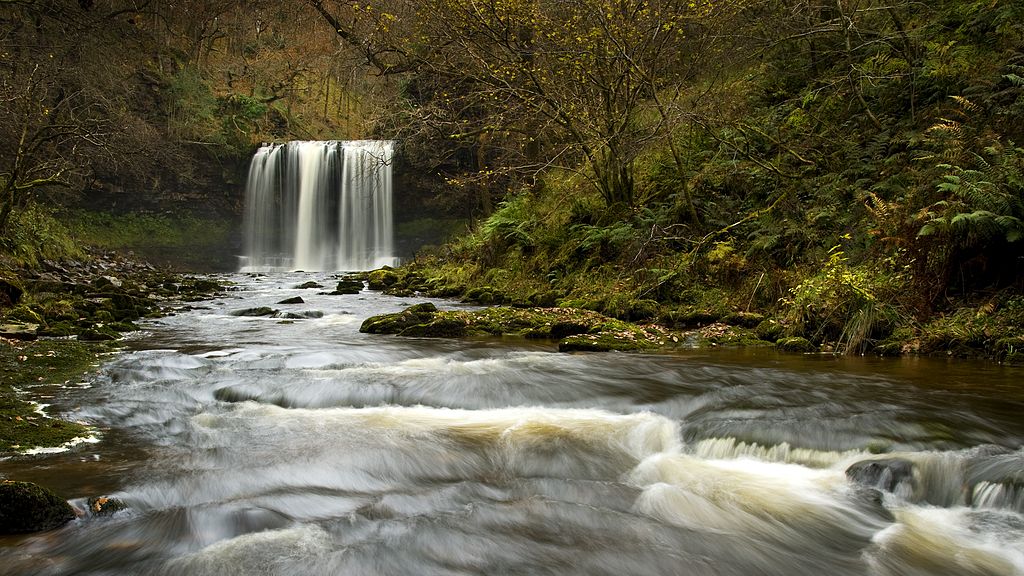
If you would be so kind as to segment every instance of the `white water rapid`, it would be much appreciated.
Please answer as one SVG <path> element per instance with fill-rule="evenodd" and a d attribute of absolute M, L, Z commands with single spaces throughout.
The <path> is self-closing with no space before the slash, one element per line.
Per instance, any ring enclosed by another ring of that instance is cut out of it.
<path fill-rule="evenodd" d="M 364 270 L 394 264 L 392 209 L 392 143 L 387 141 L 296 141 L 262 146 L 252 158 L 246 189 L 245 231 L 246 251 L 242 261 L 242 271 L 265 272 L 294 270 L 317 271 Z"/>
<path fill-rule="evenodd" d="M 370 335 L 358 331 L 365 318 L 422 302 L 369 291 L 343 296 L 304 286 L 311 280 L 327 286 L 343 275 L 324 272 L 221 276 L 232 290 L 209 302 L 183 304 L 176 315 L 149 321 L 83 385 L 70 382 L 47 411 L 91 424 L 101 441 L 57 454 L 0 460 L 0 476 L 44 483 L 83 510 L 83 516 L 52 532 L 0 537 L 0 574 L 7 576 L 220 576 L 229 575 L 318 576 L 1024 576 L 1024 368 L 926 359 L 840 358 L 747 350 L 681 351 L 672 355 L 558 353 L 553 342 L 522 339 L 433 339 Z M 86 512 L 88 496 L 120 499 L 128 508 L 105 517 Z M 278 313 L 254 317 L 239 312 L 264 306 Z M 441 310 L 464 307 L 456 302 L 432 299 Z"/>

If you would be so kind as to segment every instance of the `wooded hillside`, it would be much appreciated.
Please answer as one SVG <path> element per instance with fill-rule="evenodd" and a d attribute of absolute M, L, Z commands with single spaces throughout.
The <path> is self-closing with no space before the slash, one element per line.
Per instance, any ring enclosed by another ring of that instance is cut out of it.
<path fill-rule="evenodd" d="M 399 142 L 404 205 L 473 220 L 472 233 L 417 259 L 417 267 L 453 294 L 486 286 L 492 298 L 583 306 L 625 318 L 697 325 L 743 311 L 776 317 L 783 333 L 853 351 L 901 349 L 937 317 L 949 319 L 934 347 L 1013 350 L 1020 345 L 1020 293 L 1024 279 L 1024 6 L 1009 0 L 955 2 L 754 0 L 715 2 L 664 0 L 332 0 L 155 2 L 11 0 L 1 2 L 0 225 L 10 252 L 20 243 L 9 225 L 39 200 L 150 212 L 210 206 L 228 220 L 237 215 L 245 164 L 261 140 L 378 137 Z"/>

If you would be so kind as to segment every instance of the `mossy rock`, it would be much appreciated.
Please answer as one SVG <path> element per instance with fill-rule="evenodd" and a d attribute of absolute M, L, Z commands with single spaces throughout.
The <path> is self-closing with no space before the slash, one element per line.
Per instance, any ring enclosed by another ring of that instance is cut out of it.
<path fill-rule="evenodd" d="M 415 291 L 409 288 L 405 287 L 391 287 L 384 290 L 383 293 L 387 295 L 405 298 L 412 297 L 416 295 Z"/>
<path fill-rule="evenodd" d="M 464 302 L 476 303 L 483 305 L 502 304 L 507 300 L 504 294 L 490 286 L 486 286 L 471 289 L 465 292 L 463 299 Z"/>
<path fill-rule="evenodd" d="M 319 289 L 324 287 L 317 282 L 313 281 L 308 281 L 304 283 L 294 287 L 297 289 Z"/>
<path fill-rule="evenodd" d="M 102 322 L 100 323 L 113 322 L 114 320 L 114 314 L 109 310 L 104 309 L 100 309 L 95 312 L 92 316 L 92 320 L 95 322 Z"/>
<path fill-rule="evenodd" d="M 697 309 L 687 307 L 669 311 L 660 315 L 659 320 L 662 324 L 675 328 L 697 328 L 709 325 L 719 321 L 724 315 L 721 311 Z"/>
<path fill-rule="evenodd" d="M 28 305 L 22 304 L 9 310 L 3 314 L 4 319 L 9 322 L 15 323 L 28 324 L 46 325 L 45 320 L 39 311 Z"/>
<path fill-rule="evenodd" d="M 121 333 L 137 331 L 140 330 L 139 326 L 129 321 L 122 321 L 118 322 L 114 322 L 106 325 L 106 327 L 113 331 Z"/>
<path fill-rule="evenodd" d="M 363 281 L 357 280 L 344 279 L 339 281 L 334 292 L 337 294 L 359 294 L 362 290 L 364 286 Z"/>
<path fill-rule="evenodd" d="M 459 285 L 442 285 L 427 290 L 427 295 L 436 298 L 454 298 L 461 297 L 466 291 L 466 287 Z"/>
<path fill-rule="evenodd" d="M 79 341 L 88 342 L 99 342 L 116 340 L 120 338 L 119 334 L 109 327 L 105 326 L 96 326 L 98 327 L 82 329 L 79 333 L 77 337 Z"/>
<path fill-rule="evenodd" d="M 592 334 L 581 334 L 567 337 L 561 340 L 558 345 L 559 352 L 581 352 L 640 351 L 654 349 L 656 346 L 644 340 L 634 338 L 625 333 L 619 332 L 599 332 Z"/>
<path fill-rule="evenodd" d="M 65 321 L 60 321 L 51 323 L 45 328 L 38 331 L 39 336 L 48 337 L 66 337 L 74 335 L 78 333 L 78 329 L 73 323 Z"/>
<path fill-rule="evenodd" d="M 0 324 L 0 336 L 7 338 L 16 340 L 29 341 L 35 340 L 40 336 L 38 324 Z"/>
<path fill-rule="evenodd" d="M 420 303 L 412 306 L 401 312 L 374 316 L 366 319 L 360 326 L 360 332 L 375 334 L 399 334 L 413 326 L 430 322 L 438 311 L 433 303 Z"/>
<path fill-rule="evenodd" d="M 801 353 L 816 352 L 819 348 L 805 338 L 796 336 L 779 339 L 776 343 L 776 347 L 779 351 L 788 352 L 796 352 Z"/>
<path fill-rule="evenodd" d="M 648 299 L 642 299 L 631 302 L 627 308 L 624 315 L 624 319 L 635 322 L 653 319 L 658 315 L 660 305 L 657 301 Z"/>
<path fill-rule="evenodd" d="M 416 324 L 405 329 L 400 332 L 400 336 L 413 337 L 457 338 L 468 336 L 469 331 L 465 323 L 452 318 L 436 318 L 429 322 L 424 324 Z"/>
<path fill-rule="evenodd" d="M 5 480 L 0 483 L 0 533 L 7 534 L 28 533 L 54 529 L 63 525 L 75 518 L 75 511 L 66 501 L 49 490 L 34 483 Z"/>
<path fill-rule="evenodd" d="M 550 290 L 548 291 L 536 292 L 532 294 L 527 298 L 527 302 L 531 305 L 541 307 L 552 307 L 556 306 L 559 300 L 563 295 L 560 291 L 554 290 Z"/>
<path fill-rule="evenodd" d="M 764 315 L 750 312 L 734 312 L 724 316 L 720 321 L 733 326 L 738 326 L 746 328 L 755 328 L 761 324 L 765 319 Z"/>
<path fill-rule="evenodd" d="M 585 334 L 591 331 L 591 326 L 585 323 L 568 321 L 569 322 L 557 322 L 551 325 L 548 336 L 553 339 L 560 340 L 574 335 Z"/>
<path fill-rule="evenodd" d="M 212 293 L 224 290 L 224 287 L 219 283 L 215 281 L 206 279 L 198 279 L 191 282 L 185 286 L 187 288 L 197 292 L 208 293 Z"/>
<path fill-rule="evenodd" d="M 368 286 L 371 290 L 381 291 L 398 282 L 399 276 L 394 270 L 389 267 L 384 267 L 370 272 L 367 278 Z"/>
<path fill-rule="evenodd" d="M 757 337 L 761 340 L 771 342 L 775 342 L 784 336 L 785 328 L 781 323 L 773 319 L 765 319 L 756 325 L 754 331 Z"/>

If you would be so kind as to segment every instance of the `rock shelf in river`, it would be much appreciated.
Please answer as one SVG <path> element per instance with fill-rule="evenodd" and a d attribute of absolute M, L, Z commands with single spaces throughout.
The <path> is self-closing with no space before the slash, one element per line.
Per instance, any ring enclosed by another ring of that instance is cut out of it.
<path fill-rule="evenodd" d="M 360 332 L 379 334 L 392 334 L 409 337 L 425 337 L 456 338 L 485 335 L 498 336 L 519 336 L 529 338 L 559 340 L 559 351 L 635 351 L 656 349 L 680 341 L 678 336 L 658 326 L 642 326 L 611 318 L 592 311 L 569 308 L 527 308 L 495 307 L 469 311 L 438 310 L 431 302 L 412 306 L 401 312 L 370 317 L 361 325 Z"/>

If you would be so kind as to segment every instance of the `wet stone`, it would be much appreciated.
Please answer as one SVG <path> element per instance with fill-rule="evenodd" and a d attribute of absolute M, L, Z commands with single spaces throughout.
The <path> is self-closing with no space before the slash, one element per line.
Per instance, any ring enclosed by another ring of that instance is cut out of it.
<path fill-rule="evenodd" d="M 0 533 L 5 534 L 27 533 L 48 530 L 59 527 L 75 518 L 74 509 L 65 501 L 49 490 L 34 483 L 4 480 L 0 484 Z"/>

